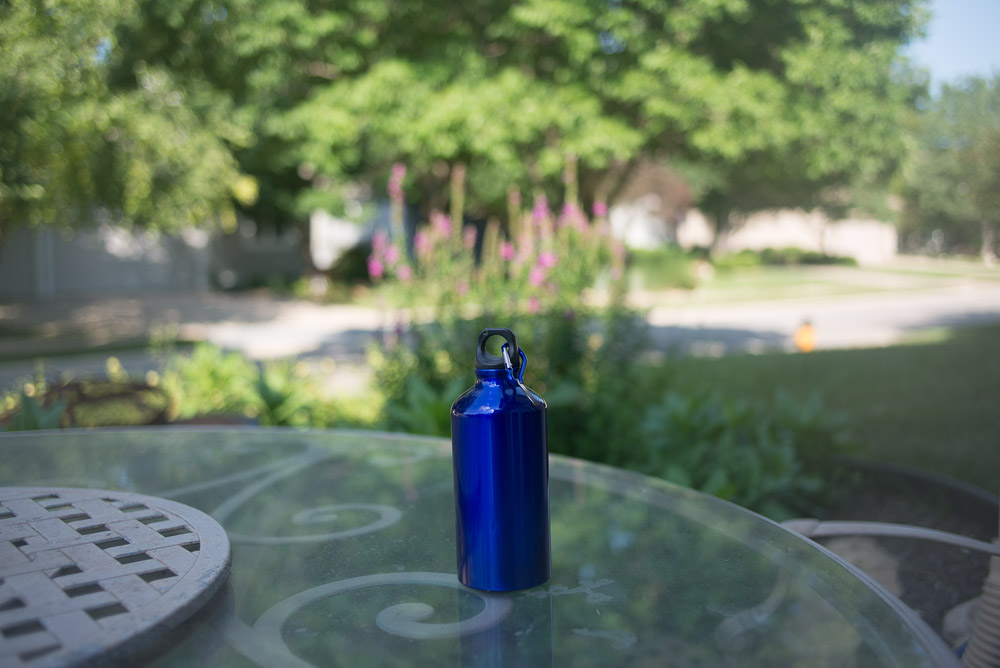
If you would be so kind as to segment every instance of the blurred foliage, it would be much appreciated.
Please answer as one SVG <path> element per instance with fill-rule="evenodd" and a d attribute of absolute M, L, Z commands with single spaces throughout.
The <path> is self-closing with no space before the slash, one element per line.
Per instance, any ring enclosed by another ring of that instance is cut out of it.
<path fill-rule="evenodd" d="M 155 384 L 156 373 L 150 376 L 154 384 L 133 379 L 122 373 L 109 373 L 106 379 L 71 379 L 49 384 L 42 376 L 20 383 L 19 390 L 6 393 L 0 406 L 0 429 L 16 430 L 161 424 L 166 421 L 168 398 Z M 109 366 L 113 369 L 117 359 L 113 357 L 109 359 Z"/>
<path fill-rule="evenodd" d="M 665 409 L 654 404 L 662 393 L 663 373 L 645 364 L 649 346 L 646 319 L 624 306 L 624 249 L 602 233 L 603 216 L 591 223 L 575 203 L 575 162 L 568 161 L 564 178 L 567 202 L 562 216 L 553 217 L 544 198 L 537 198 L 530 214 L 519 216 L 519 197 L 511 197 L 511 241 L 500 242 L 499 229 L 487 229 L 478 263 L 474 252 L 478 241 L 475 227 L 454 227 L 447 215 L 436 213 L 429 230 L 416 233 L 411 257 L 397 232 L 394 243 L 383 235 L 375 237 L 368 267 L 380 290 L 396 294 L 398 330 L 368 354 L 377 386 L 384 397 L 382 424 L 385 428 L 444 436 L 450 433 L 450 404 L 475 381 L 473 360 L 478 333 L 488 327 L 511 327 L 526 354 L 525 383 L 546 398 L 550 451 L 661 475 L 776 515 L 822 489 L 820 484 L 802 472 L 803 457 L 797 452 L 808 444 L 797 436 L 825 430 L 827 424 L 812 425 L 821 414 L 804 409 L 795 420 L 781 421 L 782 411 L 770 416 L 715 400 L 670 399 Z M 648 427 L 659 419 L 676 435 L 678 452 L 670 454 L 674 468 L 667 468 Z M 585 292 L 604 274 L 610 275 L 609 306 L 600 309 L 589 304 Z M 415 304 L 431 304 L 435 318 L 430 323 L 403 328 L 404 314 Z M 402 211 L 404 167 L 396 164 L 388 190 L 398 212 Z M 704 433 L 690 440 L 679 420 L 703 422 Z M 822 456 L 830 454 L 833 437 L 812 444 Z M 680 250 L 671 252 L 670 260 L 684 259 L 688 268 L 692 262 Z M 452 198 L 462 201 L 462 182 L 452 187 Z M 453 209 L 453 220 L 463 219 L 461 206 Z M 469 305 L 462 302 L 466 294 L 476 295 Z M 744 470 L 748 458 L 755 468 Z"/>
<path fill-rule="evenodd" d="M 650 290 L 670 288 L 681 288 L 690 289 L 696 287 L 698 283 L 696 269 L 697 257 L 676 246 L 668 246 L 654 250 L 629 250 L 627 264 L 628 283 L 630 288 Z"/>
<path fill-rule="evenodd" d="M 450 414 L 450 405 L 461 391 L 474 384 L 474 345 L 481 330 L 487 327 L 511 327 L 527 357 L 525 384 L 543 395 L 549 405 L 550 448 L 555 452 L 611 462 L 632 445 L 630 434 L 634 433 L 635 412 L 642 403 L 647 389 L 656 379 L 645 372 L 639 358 L 644 347 L 646 326 L 638 315 L 620 308 L 604 312 L 588 309 L 574 312 L 554 311 L 537 314 L 501 312 L 466 319 L 456 318 L 410 331 L 406 344 L 372 350 L 370 356 L 377 384 L 385 397 L 384 426 L 390 429 L 409 429 L 413 422 L 401 418 L 400 410 L 433 403 L 423 397 L 433 396 L 444 417 Z M 446 436 L 451 430 L 446 427 L 428 432 Z"/>
<path fill-rule="evenodd" d="M 194 346 L 189 355 L 177 354 L 168 358 L 163 374 L 162 385 L 171 398 L 170 416 L 174 418 L 187 419 L 206 414 L 221 414 L 255 416 L 258 408 L 256 381 L 259 374 L 256 365 L 238 353 L 232 352 L 227 353 L 217 346 L 202 343 Z"/>
<path fill-rule="evenodd" d="M 251 133 L 224 94 L 196 81 L 176 77 L 167 63 L 145 65 L 133 62 L 133 82 L 129 87 L 116 86 L 109 78 L 111 70 L 120 67 L 124 56 L 115 38 L 116 31 L 142 8 L 129 0 L 39 2 L 32 0 L 8 0 L 0 4 L 0 238 L 12 224 L 52 224 L 71 226 L 110 222 L 166 229 L 205 224 L 215 220 L 234 225 L 233 200 L 249 204 L 256 198 L 256 181 L 240 172 L 232 149 L 253 142 Z"/>
<path fill-rule="evenodd" d="M 711 268 L 722 272 L 736 272 L 767 266 L 825 265 L 857 266 L 855 258 L 838 256 L 791 247 L 777 249 L 767 248 L 760 250 L 745 249 L 737 252 L 717 255 L 711 258 L 705 250 L 697 248 L 686 251 L 674 246 L 668 246 L 657 250 L 629 250 L 628 266 L 629 286 L 633 289 L 644 289 L 695 288 L 699 283 L 699 277 L 706 278 L 712 275 Z M 710 257 L 711 267 L 706 265 Z"/>
<path fill-rule="evenodd" d="M 779 248 L 765 248 L 759 251 L 748 249 L 715 258 L 712 263 L 718 270 L 733 270 L 761 266 L 829 265 L 856 266 L 857 262 L 855 258 L 829 255 L 821 252 L 805 250 L 794 247 Z"/>
<path fill-rule="evenodd" d="M 236 352 L 226 352 L 213 344 L 199 343 L 194 346 L 189 356 L 175 354 L 168 359 L 163 375 L 163 388 L 171 398 L 170 417 L 174 419 L 189 419 L 211 415 L 242 416 L 267 426 L 331 426 L 316 423 L 315 417 L 331 418 L 330 411 L 319 409 L 320 392 L 315 379 L 308 376 L 304 363 L 287 360 L 268 361 L 259 366 Z"/>
<path fill-rule="evenodd" d="M 675 357 L 669 369 L 671 386 L 699 392 L 722 391 L 727 395 L 773 412 L 775 405 L 769 401 L 781 386 L 794 396 L 804 397 L 821 390 L 828 410 L 844 415 L 852 435 L 866 457 L 955 476 L 996 494 L 1000 459 L 995 436 L 1000 430 L 1000 411 L 995 410 L 1000 400 L 1000 356 L 990 354 L 1000 336 L 1000 324 L 965 326 L 938 332 L 938 339 L 880 348 L 817 351 L 809 354 L 728 355 L 720 358 Z M 818 337 L 823 335 L 822 325 L 817 326 Z"/>
<path fill-rule="evenodd" d="M 22 391 L 19 398 L 13 406 L 0 421 L 0 431 L 14 431 L 55 429 L 61 426 L 67 405 L 65 400 L 56 401 L 47 406 L 42 401 L 27 393 Z"/>
<path fill-rule="evenodd" d="M 375 425 L 381 405 L 378 397 L 366 392 L 346 397 L 331 397 L 324 393 L 318 375 L 309 372 L 305 363 L 292 360 L 273 360 L 259 365 L 236 352 L 227 352 L 212 344 L 198 343 L 187 353 L 175 352 L 168 343 L 153 350 L 164 359 L 163 372 L 149 370 L 142 379 L 131 377 L 115 356 L 107 358 L 107 377 L 71 379 L 49 384 L 40 371 L 34 379 L 21 381 L 18 389 L 0 396 L 0 430 L 49 429 L 73 427 L 103 427 L 160 424 L 178 421 L 206 423 L 251 423 L 269 426 L 370 428 Z M 332 363 L 321 365 L 323 372 L 334 372 Z"/>
<path fill-rule="evenodd" d="M 989 79 L 970 77 L 956 84 L 943 86 L 939 95 L 920 118 L 916 134 L 917 148 L 905 171 L 905 207 L 903 232 L 913 246 L 925 244 L 936 229 L 943 234 L 935 251 L 979 249 L 984 259 L 993 260 L 996 256 L 996 228 L 1000 223 L 1000 73 Z"/>
<path fill-rule="evenodd" d="M 817 394 L 801 404 L 779 390 L 775 412 L 765 412 L 746 403 L 721 398 L 718 394 L 683 394 L 673 391 L 667 393 L 660 403 L 649 408 L 642 419 L 642 442 L 647 446 L 628 463 L 631 468 L 718 496 L 775 518 L 788 518 L 808 507 L 823 490 L 822 464 L 825 457 L 837 451 L 846 442 L 841 422 L 824 410 Z"/>
<path fill-rule="evenodd" d="M 726 272 L 732 272 L 760 267 L 764 264 L 762 253 L 751 249 L 745 249 L 740 251 L 717 256 L 713 258 L 712 263 L 715 269 Z"/>
<path fill-rule="evenodd" d="M 395 223 L 397 231 L 390 236 L 377 231 L 368 260 L 369 277 L 394 304 L 405 311 L 417 305 L 434 305 L 436 318 L 453 318 L 456 308 L 480 306 L 488 311 L 536 313 L 549 310 L 578 310 L 584 302 L 585 291 L 593 287 L 599 277 L 609 277 L 613 300 L 623 298 L 625 246 L 610 237 L 606 220 L 602 215 L 591 221 L 575 200 L 575 160 L 571 156 L 564 164 L 565 200 L 558 215 L 552 211 L 545 195 L 537 195 L 530 211 L 521 212 L 519 192 L 513 188 L 508 191 L 509 205 L 506 231 L 496 217 L 478 224 L 459 224 L 466 219 L 463 208 L 466 193 L 464 179 L 453 176 L 451 187 L 451 215 L 432 209 L 429 224 L 418 228 L 409 244 L 404 237 L 401 217 Z M 406 170 L 397 162 L 389 189 L 397 214 L 402 211 L 405 196 L 400 186 Z"/>
<path fill-rule="evenodd" d="M 402 403 L 389 404 L 385 408 L 388 422 L 404 432 L 442 436 L 449 436 L 451 432 L 450 411 L 453 400 L 466 389 L 466 383 L 460 378 L 455 379 L 439 391 L 435 390 L 426 379 L 418 375 L 413 375 L 406 380 L 406 391 L 402 396 Z"/>
<path fill-rule="evenodd" d="M 784 205 L 842 205 L 830 187 L 882 183 L 903 152 L 899 118 L 921 89 L 899 55 L 899 47 L 917 34 L 926 15 L 923 0 L 870 0 L 864 3 L 724 0 L 694 0 L 683 3 L 484 0 L 473 4 L 352 0 L 327 5 L 271 0 L 111 0 L 50 4 L 12 0 L 3 3 L 4 164 L 5 209 L 30 204 L 40 221 L 96 204 L 135 221 L 200 222 L 232 194 L 259 224 L 295 220 L 318 206 L 335 212 L 351 195 L 351 182 L 385 184 L 393 162 L 402 160 L 418 174 L 405 183 L 410 199 L 426 212 L 448 201 L 448 165 L 467 164 L 468 211 L 481 216 L 504 211 L 507 185 L 556 195 L 566 153 L 580 160 L 580 199 L 585 205 L 613 194 L 605 174 L 624 178 L 642 157 L 669 162 L 694 185 L 697 205 L 725 224 L 729 211 Z"/>
<path fill-rule="evenodd" d="M 383 428 L 444 436 L 449 435 L 450 404 L 474 382 L 473 361 L 476 338 L 482 327 L 511 326 L 527 356 L 526 385 L 542 394 L 548 405 L 549 451 L 592 460 L 660 477 L 725 498 L 780 519 L 802 511 L 814 513 L 835 481 L 828 475 L 830 457 L 846 444 L 842 422 L 815 396 L 800 401 L 780 391 L 770 411 L 678 385 L 664 395 L 671 371 L 646 363 L 648 349 L 644 319 L 627 310 L 614 309 L 606 312 L 523 314 L 517 316 L 457 320 L 414 331 L 412 344 L 373 354 L 377 385 L 385 394 Z"/>

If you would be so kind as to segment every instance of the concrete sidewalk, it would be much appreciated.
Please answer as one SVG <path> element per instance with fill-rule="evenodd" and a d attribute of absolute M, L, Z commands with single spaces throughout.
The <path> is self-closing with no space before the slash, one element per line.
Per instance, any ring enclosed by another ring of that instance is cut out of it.
<path fill-rule="evenodd" d="M 16 381 L 35 374 L 36 359 L 44 359 L 46 374 L 51 378 L 65 372 L 77 376 L 104 373 L 107 357 L 113 353 L 130 373 L 140 373 L 161 367 L 163 361 L 148 349 L 149 341 L 161 338 L 187 341 L 204 340 L 244 354 L 256 360 L 296 357 L 318 367 L 325 358 L 337 362 L 329 389 L 348 391 L 369 380 L 365 359 L 366 346 L 375 341 L 388 316 L 377 309 L 362 306 L 317 304 L 301 300 L 278 298 L 264 291 L 247 293 L 204 292 L 109 298 L 88 301 L 64 300 L 0 305 L 0 389 L 10 388 Z"/>

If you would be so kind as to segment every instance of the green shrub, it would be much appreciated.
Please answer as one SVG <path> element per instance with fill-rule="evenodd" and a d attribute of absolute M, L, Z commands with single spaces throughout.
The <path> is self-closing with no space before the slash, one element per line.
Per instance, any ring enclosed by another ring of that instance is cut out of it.
<path fill-rule="evenodd" d="M 474 382 L 474 354 L 478 333 L 486 327 L 507 326 L 513 329 L 528 359 L 524 383 L 543 395 L 549 407 L 548 418 L 551 451 L 611 463 L 623 462 L 638 433 L 635 416 L 654 396 L 659 372 L 642 364 L 642 356 L 647 347 L 647 327 L 641 315 L 617 307 L 606 311 L 565 311 L 536 314 L 486 315 L 469 319 L 455 319 L 412 329 L 407 345 L 373 349 L 368 357 L 375 373 L 375 384 L 384 393 L 383 428 L 448 435 L 451 402 Z M 421 416 L 420 411 L 435 411 L 434 416 Z"/>
<path fill-rule="evenodd" d="M 762 258 L 760 253 L 749 249 L 745 249 L 735 253 L 727 254 L 716 259 L 713 263 L 715 268 L 720 271 L 731 271 L 759 267 L 762 263 Z"/>
<path fill-rule="evenodd" d="M 173 354 L 168 360 L 163 374 L 162 387 L 171 398 L 170 418 L 183 419 L 212 415 L 243 416 L 270 426 L 314 426 L 314 413 L 326 420 L 334 419 L 328 407 L 319 410 L 318 405 L 322 400 L 316 382 L 307 376 L 304 364 L 288 360 L 267 362 L 260 366 L 237 352 L 226 352 L 213 344 L 199 343 L 194 346 L 189 355 Z"/>
<path fill-rule="evenodd" d="M 380 424 L 383 428 L 448 436 L 450 404 L 474 382 L 473 359 L 477 334 L 484 326 L 511 326 L 528 358 L 526 385 L 542 394 L 548 405 L 549 448 L 551 452 L 606 463 L 666 479 L 710 493 L 777 518 L 814 511 L 826 491 L 821 473 L 829 467 L 830 456 L 845 444 L 842 422 L 830 415 L 817 395 L 801 401 L 779 390 L 772 412 L 710 394 L 685 395 L 677 391 L 662 394 L 669 371 L 643 363 L 647 331 L 642 317 L 623 309 L 569 316 L 563 312 L 496 320 L 468 319 L 416 329 L 410 345 L 372 352 L 377 386 L 385 391 L 385 407 Z"/>
<path fill-rule="evenodd" d="M 317 400 L 318 391 L 313 382 L 307 378 L 304 367 L 291 360 L 266 362 L 257 372 L 256 386 L 257 396 L 248 413 L 256 412 L 256 416 L 260 424 L 270 426 L 311 426 L 313 422 L 312 409 Z"/>
<path fill-rule="evenodd" d="M 450 436 L 450 407 L 454 401 L 467 387 L 462 379 L 455 379 L 440 391 L 435 390 L 422 376 L 414 375 L 408 379 L 402 401 L 387 406 L 387 420 L 391 426 L 407 432 L 439 436 Z"/>
<path fill-rule="evenodd" d="M 696 287 L 695 260 L 676 245 L 653 250 L 633 250 L 629 252 L 627 261 L 628 283 L 632 289 L 655 289 L 678 288 L 691 289 Z"/>
<path fill-rule="evenodd" d="M 746 249 L 717 258 L 713 262 L 716 269 L 721 271 L 744 269 L 763 265 L 770 266 L 827 265 L 857 266 L 855 258 L 829 255 L 814 251 L 808 251 L 793 247 L 787 247 L 778 249 L 766 248 L 760 251 Z"/>
<path fill-rule="evenodd" d="M 721 497 L 775 518 L 787 518 L 808 507 L 824 490 L 823 466 L 831 454 L 843 446 L 845 438 L 841 420 L 829 416 L 816 394 L 801 404 L 780 391 L 776 399 L 777 411 L 768 413 L 743 402 L 724 399 L 714 393 L 687 395 L 669 391 L 658 404 L 649 408 L 642 419 L 642 451 L 630 463 L 632 468 Z"/>
<path fill-rule="evenodd" d="M 829 265 L 852 266 L 857 266 L 857 261 L 854 257 L 833 256 L 813 251 L 804 251 L 800 258 L 800 263 L 804 265 Z"/>
<path fill-rule="evenodd" d="M 800 264 L 803 251 L 797 248 L 790 247 L 780 249 L 766 248 L 760 251 L 761 260 L 763 265 L 778 266 L 796 265 Z"/>
<path fill-rule="evenodd" d="M 170 418 L 190 419 L 196 416 L 221 414 L 255 416 L 254 408 L 257 403 L 257 384 L 258 370 L 255 364 L 236 352 L 226 352 L 214 345 L 206 343 L 197 343 L 188 355 L 174 353 L 168 359 L 163 373 L 162 386 L 171 398 Z"/>
<path fill-rule="evenodd" d="M 19 390 L 5 394 L 0 403 L 0 430 L 52 429 L 70 427 L 92 427 L 161 424 L 165 422 L 168 399 L 163 391 L 157 387 L 158 375 L 152 372 L 144 379 L 131 378 L 123 369 L 119 360 L 112 356 L 106 362 L 107 378 L 78 378 L 66 377 L 51 383 L 44 377 L 44 367 L 40 364 L 34 379 L 22 381 Z"/>
<path fill-rule="evenodd" d="M 853 266 L 857 264 L 853 258 L 847 257 L 833 256 L 814 251 L 808 251 L 792 247 L 778 249 L 766 248 L 760 252 L 762 263 L 766 265 L 786 266 L 797 265 L 842 265 Z"/>
<path fill-rule="evenodd" d="M 56 429 L 61 426 L 67 407 L 67 400 L 59 400 L 47 405 L 22 390 L 18 399 L 6 416 L 3 416 L 5 424 L 0 424 L 0 431 L 15 431 Z"/>

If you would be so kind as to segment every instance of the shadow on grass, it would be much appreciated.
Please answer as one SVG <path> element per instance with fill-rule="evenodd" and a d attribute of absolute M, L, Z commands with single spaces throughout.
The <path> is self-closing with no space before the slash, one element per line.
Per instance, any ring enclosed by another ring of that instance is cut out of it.
<path fill-rule="evenodd" d="M 736 355 L 717 359 L 689 358 L 675 360 L 669 367 L 670 382 L 678 389 L 712 389 L 759 404 L 770 402 L 776 388 L 783 387 L 793 395 L 804 397 L 819 391 L 829 409 L 845 414 L 859 453 L 877 460 L 898 463 L 948 474 L 995 492 L 1000 481 L 1000 449 L 997 442 L 1000 426 L 1000 357 L 996 354 L 1000 323 L 947 330 L 938 334 L 937 341 L 872 349 L 821 351 L 809 354 Z"/>

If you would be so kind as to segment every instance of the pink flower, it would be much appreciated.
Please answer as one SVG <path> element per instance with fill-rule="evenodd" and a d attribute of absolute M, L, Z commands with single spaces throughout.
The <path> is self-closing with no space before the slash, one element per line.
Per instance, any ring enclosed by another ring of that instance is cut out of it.
<path fill-rule="evenodd" d="M 380 278 L 384 272 L 384 267 L 381 261 L 373 255 L 370 255 L 367 261 L 367 266 L 370 277 L 375 278 Z"/>
<path fill-rule="evenodd" d="M 595 216 L 600 217 L 607 215 L 608 211 L 607 205 L 604 201 L 598 200 L 593 203 L 593 212 Z"/>
<path fill-rule="evenodd" d="M 462 296 L 468 292 L 469 288 L 468 284 L 464 282 L 460 282 L 457 286 L 457 295 Z"/>
<path fill-rule="evenodd" d="M 396 273 L 397 277 L 403 282 L 407 282 L 411 279 L 412 275 L 412 271 L 410 266 L 406 264 L 402 264 L 397 268 Z"/>
<path fill-rule="evenodd" d="M 477 231 L 475 227 L 471 226 L 465 226 L 463 229 L 463 244 L 465 248 L 470 250 L 475 247 L 477 238 Z"/>
<path fill-rule="evenodd" d="M 555 267 L 557 263 L 557 257 L 555 253 L 550 251 L 542 251 L 538 257 L 538 266 L 544 269 L 549 269 Z"/>
<path fill-rule="evenodd" d="M 548 206 L 548 200 L 543 194 L 536 197 L 533 208 L 533 215 L 536 222 L 540 223 L 550 216 L 550 212 Z"/>
<path fill-rule="evenodd" d="M 507 262 L 511 261 L 515 255 L 515 250 L 513 244 L 506 241 L 501 244 L 500 251 L 501 256 L 504 261 Z"/>
<path fill-rule="evenodd" d="M 399 249 L 395 246 L 389 246 L 384 253 L 384 258 L 387 264 L 391 266 L 396 264 L 400 258 L 400 254 Z"/>
<path fill-rule="evenodd" d="M 398 162 L 393 165 L 388 184 L 388 190 L 390 197 L 393 201 L 399 202 L 403 202 L 403 190 L 402 186 L 406 173 L 406 168 L 404 164 Z"/>
<path fill-rule="evenodd" d="M 540 309 L 540 302 L 538 298 L 533 296 L 528 299 L 528 309 L 529 313 L 533 314 L 537 314 Z"/>
<path fill-rule="evenodd" d="M 430 213 L 431 222 L 433 230 L 437 233 L 440 238 L 447 238 L 451 235 L 452 227 L 449 217 L 439 211 L 435 210 Z"/>
<path fill-rule="evenodd" d="M 531 269 L 529 275 L 529 283 L 534 287 L 540 287 L 544 282 L 546 278 L 546 269 L 537 265 Z"/>
<path fill-rule="evenodd" d="M 422 230 L 416 232 L 414 235 L 414 248 L 419 255 L 425 255 L 431 250 L 431 242 L 426 232 Z"/>
<path fill-rule="evenodd" d="M 383 252 L 387 245 L 387 235 L 383 232 L 378 232 L 373 236 L 372 243 L 373 249 L 376 255 L 380 255 Z"/>
<path fill-rule="evenodd" d="M 586 234 L 588 227 L 586 217 L 584 213 L 576 203 L 569 202 L 564 205 L 560 220 L 560 225 L 565 226 L 570 225 L 575 229 L 582 234 Z"/>

